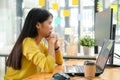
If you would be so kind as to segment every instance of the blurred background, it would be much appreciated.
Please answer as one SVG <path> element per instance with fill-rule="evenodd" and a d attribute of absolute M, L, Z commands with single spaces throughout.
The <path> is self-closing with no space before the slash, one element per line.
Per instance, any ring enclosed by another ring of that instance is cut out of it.
<path fill-rule="evenodd" d="M 116 34 L 115 41 L 116 39 L 115 46 L 115 52 L 119 54 L 120 40 L 120 0 L 0 0 L 0 54 L 9 54 L 21 31 L 24 23 L 25 18 L 27 14 L 31 8 L 36 7 L 44 8 L 48 10 L 52 13 L 54 17 L 52 25 L 53 27 L 53 32 L 55 32 L 59 35 L 60 39 L 64 42 L 60 42 L 62 47 L 61 48 L 64 54 L 66 51 L 66 46 L 67 44 L 68 46 L 72 39 L 74 39 L 73 44 L 77 45 L 79 54 L 81 52 L 82 52 L 81 48 L 78 44 L 78 38 L 85 35 L 89 35 L 94 38 L 94 23 L 95 13 L 98 12 L 102 11 L 105 9 L 109 8 L 113 8 L 113 24 L 116 24 Z M 3 77 L 5 73 L 5 58 L 2 56 L 0 56 L 0 80 L 3 80 Z"/>

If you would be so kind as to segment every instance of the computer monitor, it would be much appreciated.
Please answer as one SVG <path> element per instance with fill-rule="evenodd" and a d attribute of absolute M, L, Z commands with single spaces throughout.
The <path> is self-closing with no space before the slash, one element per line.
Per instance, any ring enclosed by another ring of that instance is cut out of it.
<path fill-rule="evenodd" d="M 95 16 L 95 31 L 94 29 L 95 33 L 94 32 L 95 40 L 95 46 L 99 46 L 98 47 L 100 46 L 101 47 L 105 39 L 108 39 L 115 40 L 115 37 L 116 25 L 114 25 L 112 24 L 113 18 L 113 9 L 111 8 L 107 8 L 109 9 L 106 9 L 100 12 L 97 12 Z M 114 61 L 114 45 L 110 54 L 112 55 L 109 57 L 108 65 L 109 63 L 109 66 L 120 66 L 120 65 L 116 65 L 112 63 L 114 63 L 113 59 Z"/>
<path fill-rule="evenodd" d="M 111 34 L 112 36 L 112 20 L 113 10 L 109 8 L 107 9 L 106 9 L 100 12 L 97 12 L 95 16 L 95 46 L 102 46 L 103 43 L 105 39 L 111 39 L 112 38 Z"/>

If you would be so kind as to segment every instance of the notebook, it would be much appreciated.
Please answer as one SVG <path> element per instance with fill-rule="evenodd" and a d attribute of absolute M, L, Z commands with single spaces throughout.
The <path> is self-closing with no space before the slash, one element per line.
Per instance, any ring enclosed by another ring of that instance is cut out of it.
<path fill-rule="evenodd" d="M 114 40 L 105 40 L 103 43 L 102 47 L 99 54 L 97 59 L 96 60 L 96 71 L 95 76 L 98 76 L 104 72 L 105 66 L 107 62 L 111 52 L 114 42 Z M 73 75 L 71 76 L 75 75 L 84 76 L 84 65 L 64 65 L 63 70 L 65 71 L 63 72 L 69 75 Z"/>

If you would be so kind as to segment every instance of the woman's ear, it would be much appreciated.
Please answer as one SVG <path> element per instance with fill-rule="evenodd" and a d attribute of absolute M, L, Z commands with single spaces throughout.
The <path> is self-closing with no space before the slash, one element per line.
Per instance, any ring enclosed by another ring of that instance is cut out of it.
<path fill-rule="evenodd" d="M 37 22 L 36 27 L 38 29 L 42 28 L 41 27 L 41 23 L 39 22 Z"/>

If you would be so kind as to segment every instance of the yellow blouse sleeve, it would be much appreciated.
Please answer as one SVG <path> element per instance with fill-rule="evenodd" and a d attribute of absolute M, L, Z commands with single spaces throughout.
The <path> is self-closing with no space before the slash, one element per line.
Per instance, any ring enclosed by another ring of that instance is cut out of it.
<path fill-rule="evenodd" d="M 59 65 L 63 64 L 63 57 L 61 51 L 57 50 L 56 52 L 55 50 L 55 60 L 56 64 L 60 64 Z M 47 56 L 48 52 L 48 47 L 43 43 L 41 43 L 42 48 L 45 48 L 41 50 L 44 50 L 44 52 Z"/>
<path fill-rule="evenodd" d="M 61 51 L 55 51 L 55 60 L 56 64 L 60 64 L 59 65 L 63 64 L 63 57 Z"/>
<path fill-rule="evenodd" d="M 22 46 L 23 54 L 26 58 L 27 59 L 40 68 L 42 69 L 40 70 L 44 70 L 46 72 L 52 72 L 54 70 L 55 66 L 55 60 L 53 56 L 49 55 L 46 56 L 45 54 L 41 52 L 41 51 L 37 46 L 34 40 L 35 39 L 27 38 L 25 39 L 24 40 Z"/>

